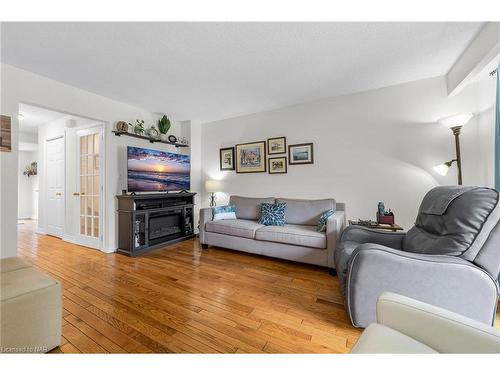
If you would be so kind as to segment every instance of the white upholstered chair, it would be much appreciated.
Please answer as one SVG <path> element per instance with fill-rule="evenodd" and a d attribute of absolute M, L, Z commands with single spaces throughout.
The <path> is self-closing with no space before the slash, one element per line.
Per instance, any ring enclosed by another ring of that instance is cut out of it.
<path fill-rule="evenodd" d="M 377 322 L 369 325 L 362 334 L 353 348 L 351 353 L 500 353 L 500 330 L 490 326 L 441 308 L 393 293 L 382 293 L 377 302 Z"/>

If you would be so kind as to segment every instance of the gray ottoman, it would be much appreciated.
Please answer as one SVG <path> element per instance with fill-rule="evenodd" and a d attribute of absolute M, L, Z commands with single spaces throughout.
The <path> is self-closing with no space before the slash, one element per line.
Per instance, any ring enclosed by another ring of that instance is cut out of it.
<path fill-rule="evenodd" d="M 0 352 L 7 353 L 41 353 L 49 351 L 60 345 L 62 317 L 62 289 L 60 283 L 37 270 L 30 265 L 18 258 L 6 258 L 0 260 L 0 281 L 1 287 L 0 302 Z"/>

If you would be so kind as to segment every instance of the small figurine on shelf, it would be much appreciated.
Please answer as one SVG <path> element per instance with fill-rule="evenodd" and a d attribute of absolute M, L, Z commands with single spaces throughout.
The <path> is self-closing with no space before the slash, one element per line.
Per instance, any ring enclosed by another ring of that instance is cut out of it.
<path fill-rule="evenodd" d="M 148 129 L 147 134 L 152 140 L 157 140 L 159 137 L 159 133 L 155 126 L 152 126 L 152 127 Z"/>
<path fill-rule="evenodd" d="M 133 125 L 130 123 L 127 124 L 131 127 L 133 127 L 134 133 L 138 135 L 144 135 L 145 130 L 144 125 L 144 120 L 138 120 L 137 118 L 135 125 Z"/>
<path fill-rule="evenodd" d="M 124 121 L 118 121 L 116 124 L 116 130 L 119 132 L 125 133 L 128 132 L 128 124 Z"/>

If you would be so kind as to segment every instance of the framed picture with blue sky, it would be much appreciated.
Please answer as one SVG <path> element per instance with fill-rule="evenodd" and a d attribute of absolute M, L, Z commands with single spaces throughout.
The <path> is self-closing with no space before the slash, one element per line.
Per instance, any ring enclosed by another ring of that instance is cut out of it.
<path fill-rule="evenodd" d="M 289 145 L 288 149 L 289 155 L 289 165 L 310 164 L 314 164 L 313 143 L 305 143 L 303 144 L 299 144 Z"/>

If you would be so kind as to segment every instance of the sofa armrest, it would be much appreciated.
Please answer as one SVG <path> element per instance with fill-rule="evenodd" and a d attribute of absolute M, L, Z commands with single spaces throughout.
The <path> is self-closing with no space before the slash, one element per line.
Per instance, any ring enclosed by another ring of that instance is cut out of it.
<path fill-rule="evenodd" d="M 344 229 L 345 225 L 345 211 L 335 211 L 328 219 L 326 225 L 327 246 L 328 258 L 328 268 L 335 268 L 334 259 L 334 255 L 336 247 L 337 242 L 340 235 Z"/>
<path fill-rule="evenodd" d="M 377 307 L 377 322 L 385 326 L 389 327 L 426 345 L 441 353 L 500 353 L 500 330 L 447 310 L 413 299 L 393 293 L 384 293 L 378 298 Z"/>
<path fill-rule="evenodd" d="M 476 320 L 491 325 L 494 319 L 497 299 L 497 287 L 490 275 L 466 260 L 450 256 L 414 254 L 389 248 L 384 246 L 372 244 L 364 244 L 357 247 L 352 256 L 349 264 L 347 278 L 347 309 L 353 325 L 360 327 L 365 327 L 376 320 L 376 303 L 379 296 L 384 292 L 393 292 L 438 306 L 442 307 Z"/>
<path fill-rule="evenodd" d="M 344 230 L 340 239 L 342 241 L 350 241 L 362 244 L 365 243 L 373 243 L 401 250 L 402 248 L 402 243 L 403 239 L 406 234 L 405 232 L 393 232 L 377 230 L 356 225 L 351 225 Z"/>
<path fill-rule="evenodd" d="M 205 241 L 205 224 L 213 219 L 213 212 L 212 208 L 201 208 L 199 212 L 199 235 L 200 243 L 202 244 L 206 244 Z"/>

